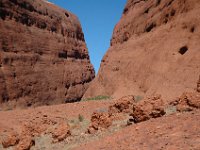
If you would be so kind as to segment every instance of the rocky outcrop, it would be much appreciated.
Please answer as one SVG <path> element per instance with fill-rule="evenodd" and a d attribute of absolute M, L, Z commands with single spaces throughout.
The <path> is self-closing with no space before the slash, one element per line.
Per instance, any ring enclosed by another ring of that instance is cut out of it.
<path fill-rule="evenodd" d="M 31 147 L 35 145 L 35 142 L 31 136 L 26 136 L 22 137 L 19 143 L 16 147 L 15 150 L 30 150 Z"/>
<path fill-rule="evenodd" d="M 184 92 L 178 99 L 172 102 L 171 103 L 172 106 L 176 106 L 177 110 L 177 111 L 182 112 L 188 111 L 192 111 L 196 109 L 200 109 L 200 93 L 196 92 Z"/>
<path fill-rule="evenodd" d="M 55 117 L 44 114 L 43 114 L 39 111 L 36 115 L 30 116 L 28 117 L 28 121 L 23 120 L 17 128 L 8 128 L 2 132 L 0 134 L 0 145 L 2 144 L 3 148 L 14 147 L 18 150 L 29 150 L 34 144 L 35 146 L 35 137 L 37 137 L 48 134 L 52 137 L 52 143 L 57 143 L 62 141 L 66 139 L 70 136 L 71 136 L 70 125 L 69 127 L 68 122 L 64 121 L 62 117 Z M 24 117 L 20 117 L 21 119 Z"/>
<path fill-rule="evenodd" d="M 94 77 L 94 69 L 90 62 L 87 48 L 81 26 L 77 17 L 69 12 L 58 7 L 44 0 L 1 0 L 0 3 L 0 102 L 3 107 L 5 103 L 11 107 L 20 106 L 31 106 L 47 104 L 45 105 L 68 102 L 79 101 L 88 87 L 89 83 Z"/>
<path fill-rule="evenodd" d="M 68 124 L 63 123 L 59 125 L 58 125 L 52 133 L 52 136 L 54 140 L 52 141 L 54 142 L 58 142 L 62 141 L 67 138 L 67 137 L 71 135 L 70 128 Z"/>
<path fill-rule="evenodd" d="M 111 116 L 115 114 L 122 113 L 128 113 L 132 112 L 133 106 L 134 102 L 135 104 L 135 100 L 134 96 L 130 95 L 129 96 L 125 96 L 116 101 L 113 105 L 109 106 L 108 112 Z"/>
<path fill-rule="evenodd" d="M 2 144 L 4 148 L 7 148 L 11 146 L 16 146 L 14 145 L 18 144 L 19 140 L 17 133 L 13 132 L 10 133 L 6 135 L 5 136 L 2 141 Z"/>
<path fill-rule="evenodd" d="M 162 95 L 163 99 L 167 100 L 179 95 L 184 91 L 191 91 L 196 88 L 195 84 L 200 72 L 200 52 L 198 44 L 200 41 L 199 37 L 200 33 L 200 21 L 199 13 L 200 1 L 196 0 L 128 0 L 121 19 L 119 23 L 115 27 L 111 42 L 111 46 L 102 60 L 100 69 L 96 78 L 91 85 L 84 96 L 85 97 L 93 97 L 97 95 L 105 95 L 112 96 L 117 98 L 126 95 L 142 95 L 140 96 L 151 95 L 157 93 Z"/>
<path fill-rule="evenodd" d="M 138 102 L 133 105 L 133 112 L 130 114 L 133 118 L 133 122 L 137 123 L 148 120 L 152 118 L 156 118 L 161 117 L 164 115 L 165 115 L 164 104 L 163 100 L 162 100 L 160 95 L 155 95 Z"/>
<path fill-rule="evenodd" d="M 91 134 L 92 134 L 98 131 L 99 130 L 105 129 L 109 128 L 112 124 L 112 120 L 109 115 L 109 114 L 104 112 L 98 113 L 99 112 L 94 112 L 91 117 L 91 123 L 88 129 L 88 133 Z"/>

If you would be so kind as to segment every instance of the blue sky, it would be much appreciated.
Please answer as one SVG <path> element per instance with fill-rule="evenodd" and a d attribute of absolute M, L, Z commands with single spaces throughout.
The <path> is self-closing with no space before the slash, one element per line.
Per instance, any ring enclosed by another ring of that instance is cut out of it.
<path fill-rule="evenodd" d="M 125 6 L 126 0 L 48 0 L 51 2 L 75 14 L 79 19 L 81 23 L 85 37 L 85 38 L 89 52 L 90 58 L 91 61 L 94 66 L 96 73 L 98 71 L 102 57 L 103 57 L 110 45 L 110 41 L 114 27 L 119 20 L 120 20 L 124 6 Z"/>

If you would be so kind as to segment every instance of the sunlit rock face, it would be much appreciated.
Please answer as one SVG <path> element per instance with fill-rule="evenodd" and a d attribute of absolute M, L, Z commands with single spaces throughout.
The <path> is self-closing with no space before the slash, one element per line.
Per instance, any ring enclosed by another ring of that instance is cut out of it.
<path fill-rule="evenodd" d="M 38 0 L 1 0 L 0 3 L 0 100 L 1 106 L 8 105 L 11 107 L 22 106 L 29 106 L 46 105 L 69 102 L 78 101 L 81 99 L 89 84 L 95 76 L 94 69 L 90 62 L 89 56 L 81 26 L 77 17 L 71 13 L 52 4 L 46 1 Z"/>
<path fill-rule="evenodd" d="M 198 43 L 200 42 L 200 27 L 199 29 L 200 21 L 200 1 L 198 0 L 128 0 L 121 19 L 115 27 L 111 41 L 111 45 L 101 62 L 101 66 L 97 76 L 83 97 L 92 97 L 98 95 L 106 95 L 116 97 L 120 97 L 126 95 L 140 95 L 142 96 L 156 94 L 161 94 L 165 100 L 181 94 L 184 91 L 188 91 L 196 89 L 195 85 L 200 73 L 200 48 Z"/>

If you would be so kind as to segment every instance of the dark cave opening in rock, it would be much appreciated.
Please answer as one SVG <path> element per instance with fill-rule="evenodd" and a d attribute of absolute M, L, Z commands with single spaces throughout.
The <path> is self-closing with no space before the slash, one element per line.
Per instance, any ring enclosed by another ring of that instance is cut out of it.
<path fill-rule="evenodd" d="M 62 51 L 64 52 L 59 52 L 58 55 L 59 58 L 62 58 L 67 59 L 67 52 L 66 52 Z"/>
<path fill-rule="evenodd" d="M 151 23 L 151 24 L 147 26 L 146 31 L 146 32 L 150 32 L 155 26 L 156 28 L 156 24 L 155 23 Z"/>
<path fill-rule="evenodd" d="M 183 55 L 188 51 L 188 47 L 186 46 L 184 46 L 180 48 L 179 52 L 182 56 Z"/>
<path fill-rule="evenodd" d="M 190 32 L 194 33 L 195 29 L 194 25 L 192 28 L 191 26 Z"/>
<path fill-rule="evenodd" d="M 69 17 L 69 15 L 66 11 L 65 16 L 68 17 Z"/>

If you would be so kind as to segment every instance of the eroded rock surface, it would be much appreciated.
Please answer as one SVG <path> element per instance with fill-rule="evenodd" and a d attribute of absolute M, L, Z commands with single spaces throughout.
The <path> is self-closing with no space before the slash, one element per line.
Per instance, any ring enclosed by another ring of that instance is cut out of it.
<path fill-rule="evenodd" d="M 109 106 L 108 114 L 109 113 L 111 115 L 113 115 L 117 113 L 128 113 L 132 112 L 133 105 L 135 102 L 134 96 L 130 95 L 131 96 L 125 96 L 116 101 L 113 105 Z"/>
<path fill-rule="evenodd" d="M 2 144 L 4 148 L 8 148 L 8 147 L 17 145 L 19 141 L 19 139 L 18 134 L 12 131 L 13 132 L 10 132 L 3 136 L 5 137 L 2 139 Z"/>
<path fill-rule="evenodd" d="M 143 100 L 139 102 L 134 104 L 133 107 L 133 112 L 131 114 L 132 118 L 133 116 L 133 121 L 136 123 L 148 120 L 152 118 L 155 118 L 162 117 L 164 114 L 165 116 L 164 103 L 160 95 L 156 95 L 151 97 L 150 97 Z"/>
<path fill-rule="evenodd" d="M 34 139 L 30 136 L 25 136 L 21 137 L 21 138 L 18 145 L 16 146 L 15 150 L 30 150 L 31 147 L 35 145 L 35 143 Z"/>
<path fill-rule="evenodd" d="M 200 16 L 198 15 L 200 12 L 200 0 L 128 0 L 121 19 L 114 30 L 111 42 L 111 46 L 102 60 L 100 69 L 96 78 L 91 85 L 84 96 L 85 97 L 93 97 L 97 95 L 106 95 L 118 98 L 127 95 L 139 95 L 143 96 L 150 95 L 157 93 L 161 94 L 164 99 L 168 100 L 182 94 L 183 91 L 190 91 L 197 88 L 194 84 L 200 73 L 200 52 L 198 44 L 200 41 L 199 37 L 200 33 Z"/>
<path fill-rule="evenodd" d="M 173 105 L 177 107 L 177 111 L 181 112 L 188 111 L 192 111 L 196 109 L 200 109 L 200 93 L 196 92 L 184 92 L 178 99 L 171 103 Z"/>
<path fill-rule="evenodd" d="M 112 120 L 109 115 L 110 114 L 106 113 L 101 112 L 103 113 L 94 112 L 91 117 L 91 124 L 88 129 L 88 133 L 92 134 L 98 131 L 99 130 L 106 129 L 112 125 Z"/>
<path fill-rule="evenodd" d="M 53 136 L 54 140 L 53 142 L 58 142 L 62 141 L 67 138 L 67 137 L 71 135 L 70 129 L 69 125 L 65 123 L 62 123 L 58 125 L 52 133 L 52 138 Z"/>
<path fill-rule="evenodd" d="M 71 13 L 56 6 L 44 0 L 1 0 L 0 3 L 0 103 L 4 103 L 9 104 L 11 108 L 17 106 L 27 106 L 62 103 L 67 102 L 79 101 L 86 90 L 90 81 L 94 78 L 94 69 L 90 62 L 87 48 L 81 26 L 77 17 Z"/>

